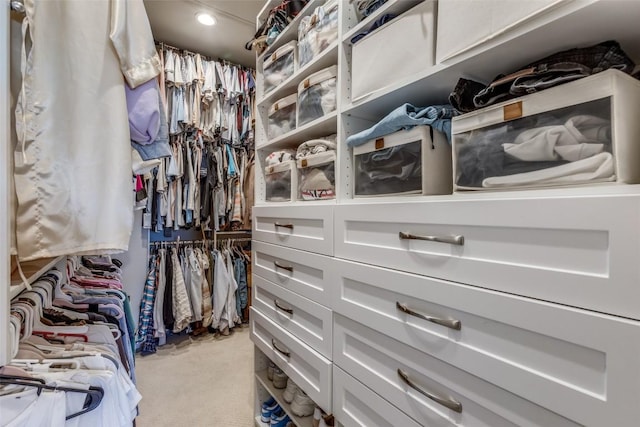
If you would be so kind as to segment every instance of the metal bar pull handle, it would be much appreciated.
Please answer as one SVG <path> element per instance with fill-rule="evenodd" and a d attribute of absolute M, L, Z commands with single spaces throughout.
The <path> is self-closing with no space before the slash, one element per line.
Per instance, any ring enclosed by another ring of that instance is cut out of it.
<path fill-rule="evenodd" d="M 272 339 L 272 344 L 273 348 L 277 350 L 277 351 L 285 356 L 285 357 L 290 358 L 291 355 L 290 352 L 286 351 L 284 351 L 278 347 L 275 341 L 275 339 Z"/>
<path fill-rule="evenodd" d="M 422 240 L 449 244 L 463 246 L 464 244 L 464 236 L 460 235 L 442 236 L 421 236 L 415 235 L 408 233 L 403 232 L 399 232 L 399 238 L 403 240 Z"/>
<path fill-rule="evenodd" d="M 398 367 L 397 372 L 400 378 L 409 386 L 415 390 L 428 398 L 433 401 L 445 407 L 458 413 L 462 413 L 462 404 L 454 399 L 450 397 L 442 397 L 435 394 L 427 391 L 412 382 L 409 377 L 407 373 Z"/>
<path fill-rule="evenodd" d="M 293 309 L 289 308 L 286 308 L 280 305 L 277 299 L 274 299 L 274 304 L 276 308 L 281 310 L 291 315 L 293 315 Z"/>
<path fill-rule="evenodd" d="M 276 267 L 285 270 L 289 271 L 289 272 L 293 273 L 293 266 L 288 266 L 284 265 L 277 261 L 274 261 L 275 268 Z"/>
<path fill-rule="evenodd" d="M 403 312 L 412 316 L 443 326 L 456 330 L 461 330 L 461 321 L 454 319 L 444 319 L 422 314 L 414 311 L 407 307 L 407 305 L 396 302 L 396 307 Z"/>
<path fill-rule="evenodd" d="M 279 227 L 283 228 L 287 228 L 293 230 L 294 226 L 294 225 L 290 223 L 286 224 L 282 224 L 278 222 L 275 222 L 274 224 L 276 228 Z"/>

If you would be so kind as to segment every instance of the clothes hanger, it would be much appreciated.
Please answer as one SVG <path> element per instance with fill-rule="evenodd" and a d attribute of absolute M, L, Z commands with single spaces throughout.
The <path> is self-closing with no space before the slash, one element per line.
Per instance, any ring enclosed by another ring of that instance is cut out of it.
<path fill-rule="evenodd" d="M 10 375 L 0 374 L 0 384 L 5 384 L 18 385 L 28 387 L 34 387 L 38 388 L 37 395 L 40 396 L 42 390 L 60 391 L 86 394 L 87 395 L 84 406 L 82 410 L 67 416 L 66 417 L 66 421 L 76 417 L 96 409 L 100 404 L 104 396 L 104 390 L 100 387 L 90 386 L 88 390 L 76 388 L 52 386 L 46 385 L 44 380 L 32 377 L 25 377 Z"/>

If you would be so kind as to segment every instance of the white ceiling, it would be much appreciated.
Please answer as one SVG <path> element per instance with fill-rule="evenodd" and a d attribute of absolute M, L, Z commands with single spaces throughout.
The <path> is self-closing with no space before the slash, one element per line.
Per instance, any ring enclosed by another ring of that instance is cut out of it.
<path fill-rule="evenodd" d="M 266 2 L 262 0 L 145 0 L 144 2 L 155 39 L 177 47 L 200 53 L 215 58 L 224 59 L 239 64 L 255 68 L 255 52 L 246 50 L 243 45 L 255 35 L 255 17 Z M 195 15 L 202 12 L 206 12 L 214 16 L 217 21 L 216 25 L 208 27 L 197 23 Z"/>

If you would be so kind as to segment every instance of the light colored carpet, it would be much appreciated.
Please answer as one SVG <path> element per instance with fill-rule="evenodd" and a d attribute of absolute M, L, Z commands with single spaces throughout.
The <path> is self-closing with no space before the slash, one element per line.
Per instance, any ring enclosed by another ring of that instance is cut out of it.
<path fill-rule="evenodd" d="M 215 337 L 211 334 L 198 338 L 186 338 L 180 342 L 160 347 L 156 354 L 148 356 L 138 356 L 136 360 L 136 371 L 138 388 L 143 397 L 139 407 L 140 414 L 136 421 L 137 427 L 254 427 L 253 409 L 254 405 L 253 344 L 250 340 L 250 328 L 238 328 L 228 337 Z"/>

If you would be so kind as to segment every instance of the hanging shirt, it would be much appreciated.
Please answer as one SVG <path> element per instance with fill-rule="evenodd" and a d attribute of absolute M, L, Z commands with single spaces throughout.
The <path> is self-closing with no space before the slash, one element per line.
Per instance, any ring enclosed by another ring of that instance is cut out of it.
<path fill-rule="evenodd" d="M 116 252 L 127 250 L 133 223 L 130 138 L 124 87 L 125 81 L 133 88 L 157 76 L 161 67 L 142 0 L 97 0 L 89 2 L 66 1 L 24 0 L 26 13 L 22 31 L 28 34 L 32 44 L 29 54 L 23 53 L 23 84 L 16 110 L 18 143 L 15 154 L 15 185 L 18 203 L 16 222 L 18 253 L 22 261 L 73 253 L 102 252 Z"/>

